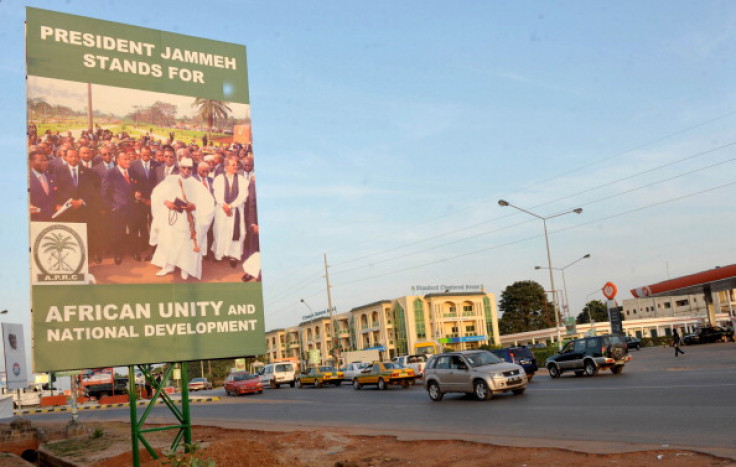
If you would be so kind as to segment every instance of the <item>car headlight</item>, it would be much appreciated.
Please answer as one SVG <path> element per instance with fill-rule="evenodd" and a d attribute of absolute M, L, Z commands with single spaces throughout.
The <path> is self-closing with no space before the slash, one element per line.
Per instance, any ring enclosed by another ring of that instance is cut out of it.
<path fill-rule="evenodd" d="M 491 378 L 495 380 L 505 380 L 505 377 L 502 372 L 497 372 L 495 373 L 491 373 Z"/>

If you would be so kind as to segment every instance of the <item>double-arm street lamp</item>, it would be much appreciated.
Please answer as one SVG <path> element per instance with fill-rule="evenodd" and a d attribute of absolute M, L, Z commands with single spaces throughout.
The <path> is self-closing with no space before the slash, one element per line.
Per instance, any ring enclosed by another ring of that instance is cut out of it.
<path fill-rule="evenodd" d="M 561 349 L 560 319 L 557 304 L 556 290 L 554 282 L 553 268 L 551 258 L 548 234 L 546 221 L 550 219 L 571 213 L 580 214 L 583 212 L 582 208 L 578 208 L 549 216 L 541 216 L 512 204 L 502 199 L 497 202 L 501 207 L 505 207 L 509 206 L 533 216 L 543 221 L 546 246 L 548 261 L 548 266 L 553 297 L 553 306 L 555 313 L 555 318 L 558 348 Z"/>
<path fill-rule="evenodd" d="M 565 313 L 568 317 L 570 316 L 568 292 L 566 287 L 565 270 L 566 269 L 584 259 L 590 258 L 590 254 L 583 255 L 584 256 L 561 268 L 554 268 L 554 270 L 561 271 L 563 280 L 563 286 L 565 302 Z M 535 266 L 535 270 L 548 269 L 547 267 Z"/>

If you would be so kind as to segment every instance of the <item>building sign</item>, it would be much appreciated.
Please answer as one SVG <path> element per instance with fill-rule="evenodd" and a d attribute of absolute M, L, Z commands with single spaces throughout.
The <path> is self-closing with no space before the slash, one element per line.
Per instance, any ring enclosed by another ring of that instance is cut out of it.
<path fill-rule="evenodd" d="M 485 287 L 481 284 L 461 284 L 459 285 L 415 285 L 411 287 L 412 293 L 415 294 L 440 293 L 448 293 L 452 292 L 456 293 L 461 292 L 483 292 Z"/>
<path fill-rule="evenodd" d="M 312 320 L 316 318 L 329 316 L 330 311 L 327 309 L 319 311 L 315 312 L 313 312 L 310 314 L 302 316 L 302 322 L 304 322 Z M 332 307 L 333 313 L 336 313 L 337 311 L 336 307 Z"/>
<path fill-rule="evenodd" d="M 226 148 L 244 157 L 253 155 L 245 46 L 27 7 L 27 88 L 29 145 L 32 149 L 27 175 L 29 196 L 33 355 L 36 372 L 235 357 L 265 353 L 264 318 L 254 173 L 239 175 L 227 185 L 227 203 L 233 215 L 224 213 L 226 177 L 218 176 L 204 184 L 185 174 L 161 175 L 143 161 L 143 148 L 163 151 L 167 145 L 190 148 L 196 164 L 200 156 L 193 144 L 209 153 Z M 220 262 L 201 261 L 208 252 L 234 259 Z M 209 245 L 207 233 L 211 227 L 219 240 Z M 89 154 L 96 155 L 91 169 L 83 163 Z M 111 152 L 113 160 L 102 159 L 102 153 Z M 63 160 L 55 158 L 61 148 Z"/>
<path fill-rule="evenodd" d="M 487 340 L 489 338 L 486 336 L 463 336 L 465 337 L 460 337 L 442 338 L 438 339 L 440 343 L 446 344 L 451 343 L 474 342 L 479 342 Z"/>

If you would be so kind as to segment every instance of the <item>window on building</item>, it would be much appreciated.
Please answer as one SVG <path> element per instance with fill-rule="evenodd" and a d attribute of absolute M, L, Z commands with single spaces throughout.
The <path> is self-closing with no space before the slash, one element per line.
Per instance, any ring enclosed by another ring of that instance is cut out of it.
<path fill-rule="evenodd" d="M 681 307 L 686 306 L 690 303 L 689 302 L 686 298 L 685 300 L 679 300 L 675 302 L 676 306 Z"/>
<path fill-rule="evenodd" d="M 417 298 L 414 302 L 414 317 L 416 329 L 417 338 L 422 339 L 426 339 L 426 330 L 424 308 L 422 301 Z"/>
<path fill-rule="evenodd" d="M 455 326 L 451 328 L 451 332 L 453 333 L 457 333 L 459 332 L 459 328 L 456 326 Z"/>
<path fill-rule="evenodd" d="M 667 309 L 671 308 L 671 304 L 670 302 L 666 302 L 664 303 L 663 304 L 664 308 Z"/>

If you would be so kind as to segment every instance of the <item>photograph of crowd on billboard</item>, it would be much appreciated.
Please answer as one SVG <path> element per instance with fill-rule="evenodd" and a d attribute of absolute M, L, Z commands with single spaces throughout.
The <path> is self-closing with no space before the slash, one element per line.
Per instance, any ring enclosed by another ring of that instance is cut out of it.
<path fill-rule="evenodd" d="M 104 284 L 196 281 L 211 282 L 259 281 L 261 276 L 253 149 L 250 128 L 249 105 L 198 98 L 29 76 L 27 97 L 30 210 L 31 222 L 82 223 L 86 228 L 86 258 L 89 283 Z M 57 258 L 44 269 L 62 273 L 74 268 Z"/>

